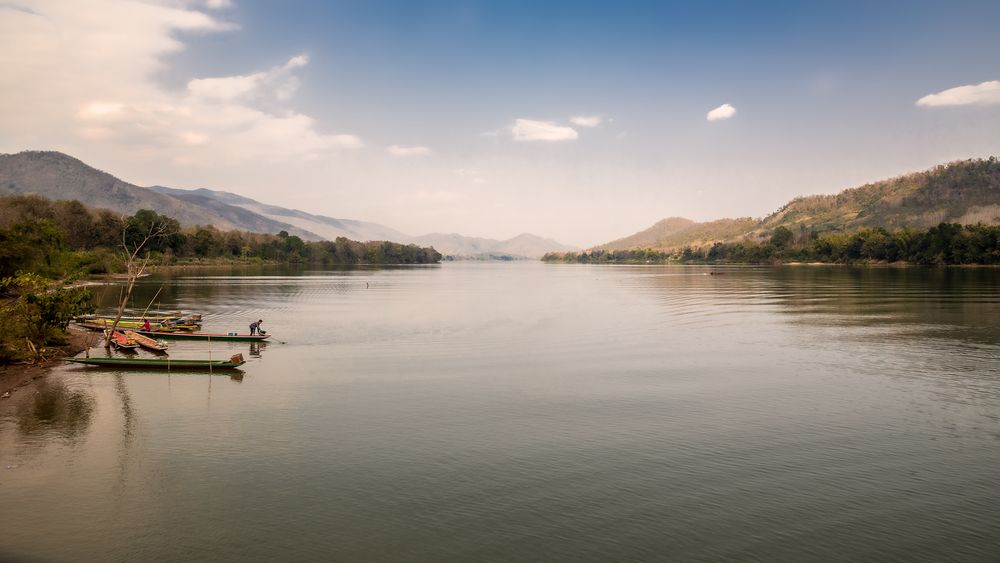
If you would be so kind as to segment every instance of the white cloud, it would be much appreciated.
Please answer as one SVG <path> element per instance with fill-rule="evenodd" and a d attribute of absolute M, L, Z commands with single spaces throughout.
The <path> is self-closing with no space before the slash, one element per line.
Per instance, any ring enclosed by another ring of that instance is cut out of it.
<path fill-rule="evenodd" d="M 196 146 L 205 144 L 209 141 L 209 137 L 203 134 L 198 133 L 190 131 L 180 133 L 181 140 L 187 144 Z"/>
<path fill-rule="evenodd" d="M 973 85 L 967 85 L 951 88 L 938 93 L 928 95 L 917 100 L 916 105 L 926 107 L 951 106 L 974 105 L 1000 105 L 1000 81 L 995 80 Z"/>
<path fill-rule="evenodd" d="M 708 121 L 717 121 L 729 119 L 736 114 L 736 108 L 731 105 L 726 103 L 708 112 L 706 116 Z"/>
<path fill-rule="evenodd" d="M 210 9 L 217 10 L 230 8 L 232 5 L 232 0 L 206 0 L 205 5 Z"/>
<path fill-rule="evenodd" d="M 226 8 L 230 2 L 196 0 L 92 0 L 85 2 L 48 2 L 40 0 L 18 0 L 18 9 L 0 8 L 0 107 L 32 109 L 24 112 L 0 112 L 0 144 L 13 149 L 51 147 L 70 151 L 82 157 L 104 154 L 111 158 L 183 163 L 191 166 L 214 167 L 251 161 L 274 162 L 319 158 L 333 151 L 364 146 L 359 136 L 322 132 L 314 119 L 287 106 L 299 85 L 298 71 L 309 63 L 308 55 L 300 54 L 275 67 L 257 72 L 194 78 L 180 91 L 165 87 L 156 77 L 165 67 L 165 57 L 185 48 L 177 35 L 182 32 L 216 33 L 234 30 L 235 26 L 200 8 Z"/>
<path fill-rule="evenodd" d="M 570 118 L 571 123 L 583 127 L 595 127 L 599 125 L 603 122 L 602 116 L 596 115 L 583 115 L 579 116 L 575 116 Z"/>
<path fill-rule="evenodd" d="M 85 105 L 78 111 L 77 116 L 82 120 L 96 120 L 113 118 L 122 114 L 124 107 L 122 104 L 113 102 L 102 102 L 96 101 Z"/>
<path fill-rule="evenodd" d="M 251 75 L 241 76 L 234 76 L 214 78 L 196 79 L 190 81 L 187 86 L 188 92 L 192 95 L 204 98 L 211 98 L 223 100 L 235 99 L 249 94 L 257 90 L 265 73 L 256 73 Z"/>
<path fill-rule="evenodd" d="M 431 150 L 427 147 L 423 146 L 408 146 L 410 147 L 395 145 L 391 145 L 385 149 L 388 154 L 395 157 L 427 156 L 431 154 Z"/>
<path fill-rule="evenodd" d="M 308 55 L 297 55 L 281 66 L 264 71 L 245 75 L 198 79 L 193 79 L 187 83 L 188 94 L 202 98 L 225 100 L 232 100 L 257 96 L 272 98 L 282 101 L 290 99 L 299 86 L 299 80 L 291 72 L 308 64 Z"/>
<path fill-rule="evenodd" d="M 578 134 L 576 130 L 570 127 L 559 125 L 553 122 L 529 120 L 529 119 L 515 119 L 515 124 L 511 127 L 511 133 L 515 141 L 561 141 L 574 140 L 578 138 Z"/>

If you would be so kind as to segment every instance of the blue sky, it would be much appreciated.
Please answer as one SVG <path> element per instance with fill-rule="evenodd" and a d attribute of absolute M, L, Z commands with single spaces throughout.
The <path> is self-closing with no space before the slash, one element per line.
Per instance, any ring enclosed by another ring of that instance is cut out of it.
<path fill-rule="evenodd" d="M 632 233 L 664 217 L 762 216 L 796 195 L 826 193 L 952 160 L 1000 153 L 1000 72 L 997 5 L 986 2 L 426 2 L 398 1 L 278 2 L 228 0 L 141 2 L 122 0 L 58 3 L 14 0 L 0 8 L 3 79 L 0 151 L 58 148 L 135 183 L 224 189 L 274 203 L 335 216 L 377 221 L 413 234 L 440 231 L 504 238 L 528 231 L 585 247 Z M 708 112 L 725 104 L 735 109 L 725 119 L 708 120 Z"/>

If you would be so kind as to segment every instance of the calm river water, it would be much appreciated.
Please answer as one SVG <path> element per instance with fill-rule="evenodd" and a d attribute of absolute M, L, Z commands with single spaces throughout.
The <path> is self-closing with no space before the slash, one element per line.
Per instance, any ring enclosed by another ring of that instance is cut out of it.
<path fill-rule="evenodd" d="M 241 376 L 114 371 L 76 366 L 60 367 L 35 394 L 16 394 L 0 423 L 0 559 L 34 561 L 336 560 L 341 561 L 996 561 L 1000 554 L 1000 269 L 726 268 L 711 276 L 708 268 L 449 263 L 436 267 L 331 271 L 236 270 L 175 272 L 144 280 L 134 301 L 141 307 L 158 291 L 161 307 L 204 311 L 207 330 L 244 332 L 257 317 L 277 341 L 256 348 L 246 344 L 174 344 L 172 357 L 226 357 L 240 351 L 249 359 Z"/>

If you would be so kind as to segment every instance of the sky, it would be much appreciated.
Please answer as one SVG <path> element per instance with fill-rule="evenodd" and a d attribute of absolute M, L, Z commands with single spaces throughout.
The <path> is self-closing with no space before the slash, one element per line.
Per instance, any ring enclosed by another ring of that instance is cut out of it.
<path fill-rule="evenodd" d="M 700 220 L 768 214 L 795 196 L 828 193 L 955 160 L 1000 154 L 1000 17 L 995 2 L 729 1 L 656 2 L 379 0 L 282 1 L 214 0 L 0 0 L 0 153 L 58 149 L 134 184 L 227 190 L 268 203 L 335 217 L 378 222 L 413 235 L 442 231 L 504 239 L 526 231 L 584 248 L 634 233 L 670 215 Z"/>

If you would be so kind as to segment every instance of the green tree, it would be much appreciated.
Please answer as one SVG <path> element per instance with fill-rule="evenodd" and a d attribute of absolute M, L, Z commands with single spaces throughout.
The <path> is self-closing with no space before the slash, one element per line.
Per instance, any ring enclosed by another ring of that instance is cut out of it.
<path fill-rule="evenodd" d="M 793 239 L 793 232 L 784 226 L 778 226 L 774 231 L 769 242 L 776 248 L 781 249 L 786 247 Z"/>

